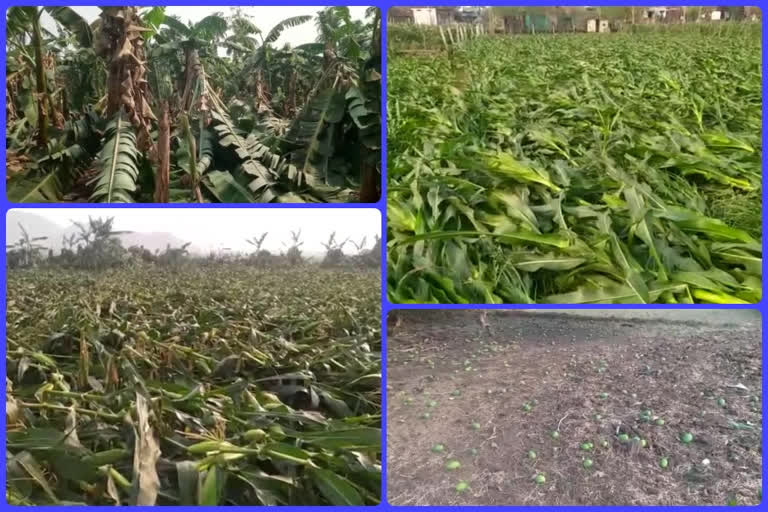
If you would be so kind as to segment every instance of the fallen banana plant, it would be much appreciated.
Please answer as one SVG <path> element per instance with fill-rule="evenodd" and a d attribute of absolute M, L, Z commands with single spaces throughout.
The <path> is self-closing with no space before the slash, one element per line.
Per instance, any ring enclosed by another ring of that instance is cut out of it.
<path fill-rule="evenodd" d="M 376 505 L 381 499 L 381 444 L 380 303 L 378 271 L 304 266 L 269 269 L 242 264 L 184 265 L 183 277 L 154 265 L 139 265 L 99 272 L 33 269 L 8 271 L 6 415 L 7 501 L 17 505 L 68 504 L 107 505 Z"/>

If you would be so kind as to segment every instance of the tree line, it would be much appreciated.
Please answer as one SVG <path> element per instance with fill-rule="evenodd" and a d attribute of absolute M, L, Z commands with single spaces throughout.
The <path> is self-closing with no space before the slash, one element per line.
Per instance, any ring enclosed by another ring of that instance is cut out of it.
<path fill-rule="evenodd" d="M 358 241 L 347 238 L 343 240 L 337 239 L 336 232 L 332 232 L 323 244 L 326 253 L 319 262 L 306 256 L 302 250 L 301 230 L 290 231 L 290 242 L 283 243 L 284 250 L 274 253 L 263 247 L 269 233 L 265 232 L 245 240 L 255 248 L 251 253 L 236 252 L 226 249 L 211 252 L 205 256 L 192 254 L 188 250 L 190 241 L 174 248 L 169 243 L 165 249 L 152 251 L 140 245 L 124 246 L 119 236 L 131 232 L 114 230 L 114 217 L 102 218 L 89 217 L 88 222 L 72 222 L 78 231 L 62 236 L 62 248 L 58 253 L 40 242 L 49 240 L 46 236 L 34 237 L 19 223 L 21 235 L 17 241 L 6 245 L 6 265 L 10 269 L 55 266 L 96 271 L 131 264 L 152 264 L 174 266 L 186 263 L 242 263 L 266 267 L 275 266 L 294 266 L 308 264 L 319 264 L 323 266 L 380 267 L 381 241 L 377 234 L 370 249 L 365 236 Z M 354 252 L 344 252 L 344 246 L 354 246 Z"/>

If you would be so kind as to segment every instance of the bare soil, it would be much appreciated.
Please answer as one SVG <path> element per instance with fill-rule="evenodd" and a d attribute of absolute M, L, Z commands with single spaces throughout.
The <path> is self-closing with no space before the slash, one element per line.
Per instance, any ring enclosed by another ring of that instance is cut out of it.
<path fill-rule="evenodd" d="M 488 329 L 482 325 L 478 311 L 400 311 L 400 326 L 392 322 L 387 344 L 387 496 L 392 505 L 752 505 L 760 503 L 762 446 L 761 334 L 759 313 L 725 314 L 729 321 L 677 321 L 668 317 L 654 321 L 645 311 L 642 319 L 574 316 L 554 313 L 487 312 Z M 679 439 L 685 431 L 694 436 L 688 445 Z M 459 460 L 459 469 L 447 470 L 448 460 Z M 461 480 L 470 486 L 461 493 L 455 488 Z M 580 445 L 590 441 L 595 447 L 587 452 Z M 546 481 L 538 485 L 533 477 L 544 474 Z M 435 444 L 445 445 L 441 453 L 431 451 Z M 668 468 L 660 468 L 660 458 L 668 458 Z M 627 434 L 630 440 L 622 443 L 618 434 Z M 587 457 L 594 465 L 584 468 Z"/>

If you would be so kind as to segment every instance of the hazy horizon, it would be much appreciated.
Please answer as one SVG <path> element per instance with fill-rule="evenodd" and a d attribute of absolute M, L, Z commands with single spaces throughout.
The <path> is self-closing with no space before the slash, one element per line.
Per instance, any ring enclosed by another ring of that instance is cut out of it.
<path fill-rule="evenodd" d="M 90 208 L 43 209 L 37 208 L 12 208 L 6 218 L 6 230 L 7 244 L 16 240 L 8 240 L 14 213 L 27 213 L 36 215 L 56 225 L 63 231 L 72 225 L 72 221 L 87 222 L 89 216 L 114 217 L 114 229 L 120 231 L 131 231 L 139 233 L 166 233 L 191 244 L 202 252 L 217 251 L 228 248 L 233 252 L 251 252 L 255 248 L 245 241 L 268 231 L 263 248 L 272 252 L 280 252 L 290 241 L 290 231 L 301 229 L 302 250 L 307 253 L 321 253 L 325 250 L 322 245 L 332 231 L 336 231 L 337 241 L 347 238 L 359 242 L 365 235 L 369 249 L 376 235 L 380 236 L 381 222 L 379 211 L 371 208 L 359 209 L 321 208 L 316 209 L 206 208 L 173 209 L 165 208 L 116 209 Z M 354 249 L 350 245 L 346 251 Z"/>

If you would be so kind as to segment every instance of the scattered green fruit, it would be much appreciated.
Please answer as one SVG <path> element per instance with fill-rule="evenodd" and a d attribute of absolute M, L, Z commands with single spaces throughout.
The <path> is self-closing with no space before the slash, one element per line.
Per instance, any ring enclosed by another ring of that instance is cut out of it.
<path fill-rule="evenodd" d="M 432 447 L 431 451 L 435 453 L 442 453 L 445 449 L 444 445 L 442 444 L 436 444 Z"/>
<path fill-rule="evenodd" d="M 621 434 L 618 436 L 618 440 L 623 443 L 625 443 L 629 441 L 629 436 L 626 434 Z"/>
<path fill-rule="evenodd" d="M 668 466 L 668 458 L 666 457 L 661 457 L 659 461 L 659 465 L 662 469 L 666 469 Z"/>
<path fill-rule="evenodd" d="M 545 475 L 541 473 L 538 473 L 534 478 L 535 482 L 540 485 L 545 483 L 546 481 Z"/>
<path fill-rule="evenodd" d="M 466 491 L 469 487 L 469 484 L 465 481 L 460 481 L 456 486 L 456 491 L 458 492 L 462 492 Z"/>
<path fill-rule="evenodd" d="M 689 432 L 685 432 L 680 436 L 680 440 L 685 444 L 688 444 L 693 441 L 693 435 Z"/>
<path fill-rule="evenodd" d="M 532 460 L 535 459 L 536 459 L 537 455 L 535 451 L 531 450 L 528 453 L 528 458 Z"/>
<path fill-rule="evenodd" d="M 459 468 L 461 465 L 459 461 L 457 460 L 449 460 L 446 464 L 446 469 L 450 470 L 454 470 Z"/>
<path fill-rule="evenodd" d="M 584 459 L 583 463 L 583 467 L 585 468 L 589 468 L 593 466 L 593 462 L 591 459 L 587 458 L 588 459 Z"/>
<path fill-rule="evenodd" d="M 555 430 L 556 431 L 552 431 L 551 436 L 552 438 L 556 440 L 560 438 L 560 434 L 559 431 Z"/>

